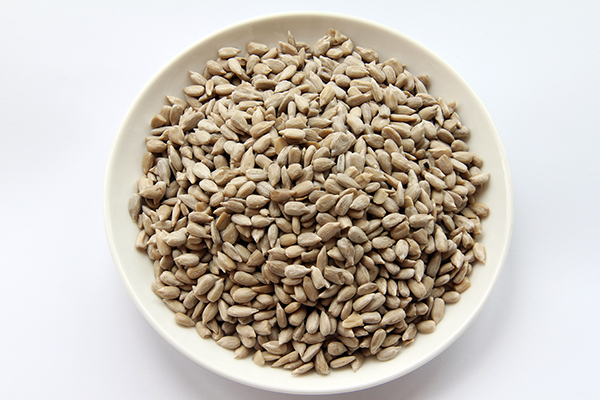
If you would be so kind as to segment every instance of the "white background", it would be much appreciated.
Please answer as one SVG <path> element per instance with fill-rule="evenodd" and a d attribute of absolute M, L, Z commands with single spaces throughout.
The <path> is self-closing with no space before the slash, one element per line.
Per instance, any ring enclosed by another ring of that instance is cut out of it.
<path fill-rule="evenodd" d="M 373 20 L 407 34 L 437 53 L 458 71 L 479 95 L 495 121 L 506 148 L 514 180 L 515 212 L 513 240 L 506 267 L 488 304 L 467 332 L 440 356 L 409 375 L 378 387 L 345 395 L 321 396 L 331 399 L 469 399 L 564 398 L 599 399 L 600 343 L 599 259 L 600 181 L 598 177 L 600 94 L 600 4 L 594 1 L 517 1 L 389 1 L 320 1 L 284 2 L 118 1 L 0 2 L 0 257 L 0 398 L 5 399 L 167 399 L 297 399 L 301 397 L 271 393 L 233 383 L 198 366 L 169 345 L 147 323 L 128 296 L 113 265 L 105 238 L 102 213 L 103 178 L 111 143 L 130 104 L 154 74 L 173 57 L 203 37 L 230 24 L 268 13 L 307 10 L 341 12 Z"/>

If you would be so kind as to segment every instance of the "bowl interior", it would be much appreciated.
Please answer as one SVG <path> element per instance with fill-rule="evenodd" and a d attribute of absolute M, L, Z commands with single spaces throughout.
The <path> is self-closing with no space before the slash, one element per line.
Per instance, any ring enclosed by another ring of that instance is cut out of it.
<path fill-rule="evenodd" d="M 377 24 L 351 17 L 334 14 L 296 13 L 264 17 L 230 27 L 202 40 L 184 52 L 158 73 L 142 92 L 129 111 L 114 141 L 105 177 L 104 207 L 106 231 L 111 252 L 118 271 L 130 295 L 139 309 L 154 328 L 177 349 L 199 364 L 223 376 L 248 385 L 277 392 L 312 394 L 340 393 L 366 388 L 400 377 L 426 363 L 450 345 L 472 322 L 491 293 L 506 259 L 512 227 L 513 213 L 512 187 L 505 153 L 500 138 L 486 109 L 471 89 L 453 69 L 426 48 L 404 35 Z M 443 322 L 430 335 L 418 335 L 415 343 L 403 349 L 395 359 L 384 363 L 368 359 L 356 374 L 349 369 L 335 370 L 327 378 L 314 374 L 293 378 L 288 371 L 266 367 L 258 368 L 250 359 L 234 360 L 232 352 L 221 348 L 213 341 L 201 339 L 194 329 L 182 328 L 173 321 L 173 313 L 151 292 L 150 285 L 153 279 L 152 264 L 144 252 L 139 252 L 133 247 L 138 230 L 128 215 L 127 204 L 129 197 L 135 190 L 135 183 L 141 175 L 141 159 L 145 148 L 144 139 L 149 133 L 149 121 L 165 102 L 165 95 L 183 96 L 182 87 L 189 85 L 188 70 L 202 71 L 206 61 L 215 57 L 217 49 L 224 46 L 235 46 L 245 50 L 247 41 L 262 42 L 274 47 L 278 41 L 286 41 L 289 29 L 297 40 L 311 44 L 318 38 L 326 34 L 329 28 L 338 29 L 352 39 L 355 45 L 376 48 L 382 60 L 397 56 L 413 74 L 428 74 L 431 79 L 430 93 L 448 101 L 457 100 L 461 121 L 471 129 L 470 148 L 484 158 L 484 172 L 491 172 L 491 180 L 478 199 L 490 205 L 491 215 L 483 221 L 484 234 L 479 239 L 487 248 L 487 265 L 476 264 L 471 277 L 472 287 L 464 293 L 460 302 L 447 307 Z"/>

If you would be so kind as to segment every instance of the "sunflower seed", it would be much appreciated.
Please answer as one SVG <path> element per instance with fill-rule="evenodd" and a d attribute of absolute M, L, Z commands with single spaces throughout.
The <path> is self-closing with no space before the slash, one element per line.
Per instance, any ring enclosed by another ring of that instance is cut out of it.
<path fill-rule="evenodd" d="M 431 311 L 431 318 L 435 323 L 437 326 L 443 317 L 444 314 L 445 304 L 444 300 L 440 298 L 436 298 L 433 303 L 433 305 Z"/>
<path fill-rule="evenodd" d="M 376 356 L 377 360 L 382 361 L 386 361 L 390 360 L 396 356 L 399 352 L 401 348 L 396 346 L 394 347 L 389 347 L 385 348 L 378 352 Z"/>
<path fill-rule="evenodd" d="M 221 47 L 217 59 L 206 63 L 205 73 L 189 72 L 191 83 L 183 89 L 184 99 L 167 96 L 168 103 L 151 120 L 137 193 L 130 197 L 128 213 L 140 229 L 134 246 L 145 250 L 154 263 L 153 290 L 174 313 L 179 325 L 194 326 L 201 337 L 210 337 L 242 359 L 252 353 L 257 366 L 270 362 L 297 375 L 315 369 L 319 375 L 349 364 L 356 371 L 369 353 L 384 361 L 392 358 L 419 333 L 431 332 L 443 317 L 445 305 L 456 302 L 471 283 L 468 277 L 476 261 L 486 263 L 485 247 L 476 240 L 482 231 L 481 219 L 489 215 L 489 207 L 473 198 L 491 176 L 482 170 L 483 158 L 470 151 L 465 141 L 471 133 L 455 112 L 457 105 L 428 94 L 429 76 L 413 76 L 397 58 L 380 62 L 376 51 L 355 45 L 339 31 L 332 30 L 309 48 L 290 35 L 276 47 L 250 42 L 245 55 L 236 47 Z"/>

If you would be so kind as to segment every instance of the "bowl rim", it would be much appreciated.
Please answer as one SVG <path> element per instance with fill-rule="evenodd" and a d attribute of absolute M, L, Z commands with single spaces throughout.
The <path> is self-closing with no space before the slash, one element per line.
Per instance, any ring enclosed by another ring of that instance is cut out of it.
<path fill-rule="evenodd" d="M 103 189 L 103 212 L 106 238 L 115 267 L 131 299 L 147 321 L 164 339 L 190 360 L 219 375 L 245 385 L 264 390 L 281 393 L 310 395 L 344 393 L 370 388 L 399 378 L 419 368 L 439 355 L 457 340 L 471 325 L 488 301 L 505 266 L 512 238 L 514 219 L 514 201 L 513 182 L 504 145 L 492 118 L 481 100 L 468 83 L 444 60 L 424 45 L 404 33 L 380 23 L 356 16 L 332 12 L 303 11 L 295 12 L 272 13 L 240 21 L 226 26 L 196 41 L 182 50 L 155 73 L 149 81 L 145 83 L 142 89 L 130 105 L 111 144 L 108 161 L 105 169 Z M 314 390 L 310 387 L 305 387 L 300 390 L 286 388 L 249 380 L 242 376 L 230 374 L 202 360 L 197 359 L 184 347 L 163 329 L 160 324 L 149 311 L 137 295 L 127 277 L 115 244 L 115 239 L 112 234 L 113 226 L 110 216 L 111 200 L 108 195 L 110 191 L 110 178 L 115 172 L 115 153 L 120 138 L 127 134 L 124 129 L 133 117 L 136 105 L 141 102 L 157 81 L 194 49 L 220 36 L 229 31 L 257 24 L 265 23 L 282 18 L 310 18 L 315 16 L 342 19 L 384 31 L 389 35 L 398 37 L 425 53 L 446 69 L 480 105 L 493 129 L 490 133 L 497 141 L 506 187 L 506 218 L 503 238 L 505 245 L 501 252 L 497 270 L 487 291 L 474 311 L 458 330 L 444 341 L 444 343 L 418 362 L 393 374 L 367 382 L 349 382 L 345 388 L 336 387 L 331 390 Z"/>

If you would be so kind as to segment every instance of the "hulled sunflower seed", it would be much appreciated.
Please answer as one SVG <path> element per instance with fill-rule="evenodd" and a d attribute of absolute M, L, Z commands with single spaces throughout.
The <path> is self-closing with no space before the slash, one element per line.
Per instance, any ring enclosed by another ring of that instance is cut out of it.
<path fill-rule="evenodd" d="M 386 361 L 390 360 L 396 356 L 399 352 L 401 348 L 399 347 L 388 347 L 383 349 L 377 353 L 376 358 L 380 361 Z"/>
<path fill-rule="evenodd" d="M 183 88 L 185 99 L 167 96 L 168 103 L 153 118 L 142 161 L 143 176 L 128 204 L 128 212 L 141 231 L 134 243 L 154 261 L 154 291 L 174 313 L 177 324 L 194 327 L 202 338 L 212 337 L 221 346 L 233 350 L 237 359 L 253 354 L 254 363 L 290 369 L 295 376 L 313 369 L 320 375 L 349 364 L 356 372 L 368 353 L 383 362 L 392 358 L 419 333 L 430 333 L 443 318 L 446 304 L 454 304 L 471 284 L 468 277 L 475 262 L 486 263 L 485 247 L 476 240 L 490 207 L 473 199 L 491 176 L 482 170 L 483 160 L 464 142 L 471 133 L 454 112 L 457 106 L 427 93 L 430 77 L 412 75 L 396 57 L 380 63 L 376 50 L 355 46 L 349 38 L 333 29 L 310 47 L 297 41 L 291 34 L 276 47 L 250 42 L 245 55 L 235 46 L 218 49 L 218 59 L 207 62 L 205 73 L 189 72 L 192 83 Z"/>

